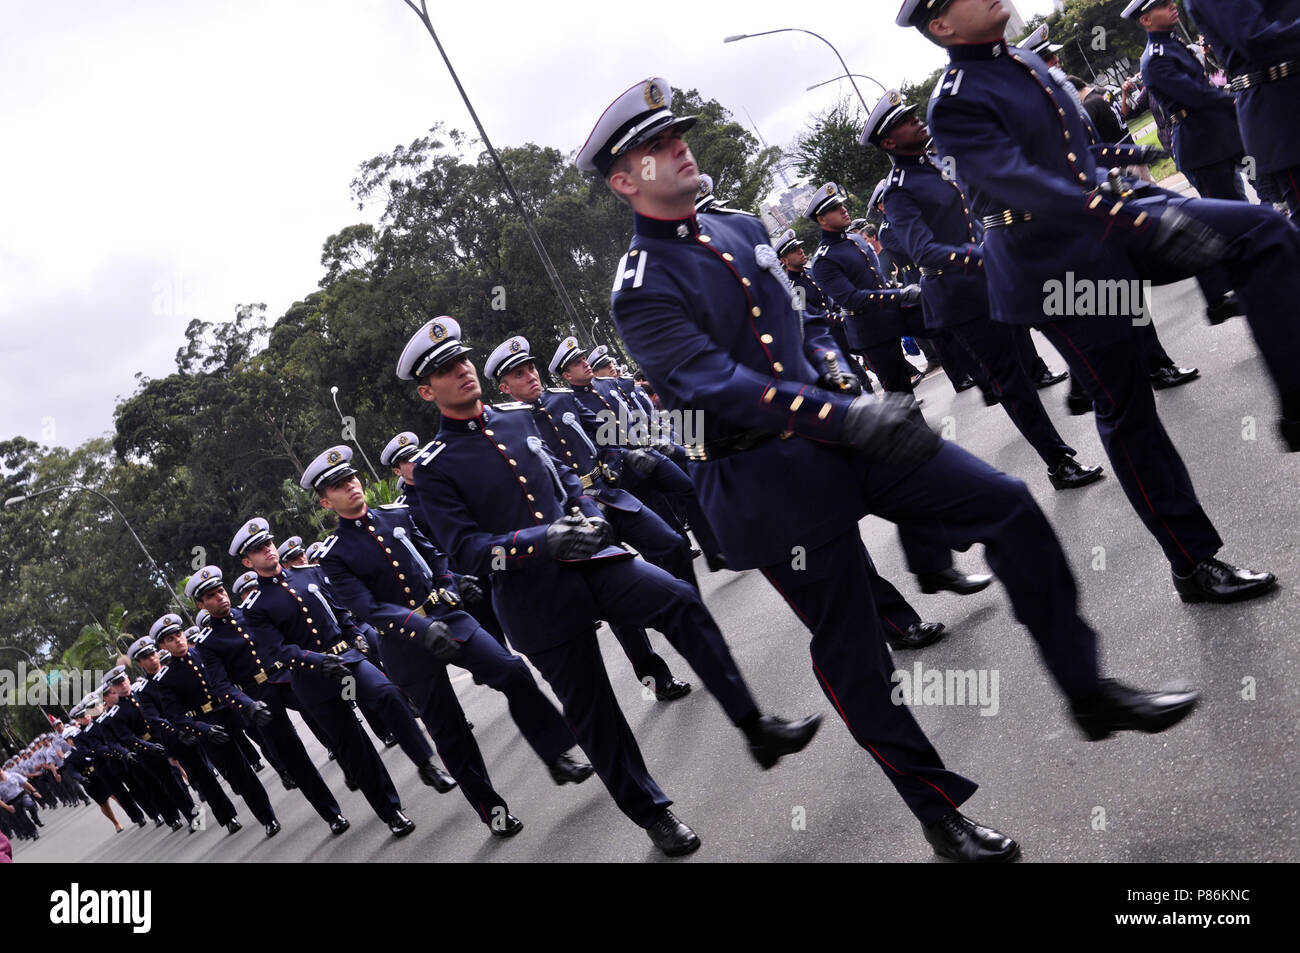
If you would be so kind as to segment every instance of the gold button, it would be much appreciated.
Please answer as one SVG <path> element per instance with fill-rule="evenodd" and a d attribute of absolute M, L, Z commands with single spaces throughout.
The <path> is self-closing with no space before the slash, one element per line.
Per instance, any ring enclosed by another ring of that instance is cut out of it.
<path fill-rule="evenodd" d="M 763 344 L 768 345 L 772 344 L 774 340 L 773 336 L 769 334 L 765 333 L 760 336 L 760 339 Z"/>
<path fill-rule="evenodd" d="M 725 261 L 730 262 L 734 260 L 734 256 L 730 253 L 723 253 L 722 257 Z"/>
<path fill-rule="evenodd" d="M 490 429 L 485 429 L 484 431 L 485 435 L 490 436 L 488 437 L 494 436 L 494 432 Z"/>
<path fill-rule="evenodd" d="M 639 250 L 634 249 L 629 252 L 629 257 L 635 257 L 639 254 Z"/>
<path fill-rule="evenodd" d="M 514 459 L 510 459 L 509 462 L 511 466 L 516 466 L 518 462 Z"/>
<path fill-rule="evenodd" d="M 400 568 L 398 562 L 393 560 L 392 564 L 394 568 Z"/>
<path fill-rule="evenodd" d="M 798 410 L 802 406 L 803 400 L 803 395 L 797 395 L 791 403 L 790 410 L 793 412 Z"/>
<path fill-rule="evenodd" d="M 312 630 L 312 634 L 318 634 L 318 630 L 314 628 Z"/>
<path fill-rule="evenodd" d="M 1072 152 L 1067 154 L 1067 159 L 1072 163 L 1077 162 L 1077 155 Z"/>
<path fill-rule="evenodd" d="M 527 494 L 527 499 L 531 502 L 535 501 L 535 497 L 531 494 Z M 576 470 L 576 466 L 575 464 L 575 468 Z"/>
<path fill-rule="evenodd" d="M 497 444 L 497 446 L 499 450 L 504 451 L 508 448 L 503 444 Z"/>
<path fill-rule="evenodd" d="M 403 573 L 399 573 L 398 575 L 399 581 L 404 581 L 405 577 Z"/>
<path fill-rule="evenodd" d="M 385 547 L 385 552 L 391 556 L 392 552 L 391 548 Z"/>
<path fill-rule="evenodd" d="M 534 546 L 529 545 L 527 552 L 531 554 L 534 550 Z"/>
<path fill-rule="evenodd" d="M 534 514 L 535 518 L 539 520 L 544 519 L 543 513 L 539 512 L 535 512 Z"/>
<path fill-rule="evenodd" d="M 742 277 L 742 282 L 743 286 L 748 287 L 752 284 L 750 280 L 746 277 Z"/>
<path fill-rule="evenodd" d="M 757 317 L 761 316 L 761 310 L 758 306 L 754 306 L 751 310 L 752 317 Z"/>
<path fill-rule="evenodd" d="M 829 416 L 833 409 L 833 404 L 829 403 L 824 404 L 818 415 L 819 419 L 824 420 Z"/>
<path fill-rule="evenodd" d="M 383 542 L 383 537 L 381 536 L 377 536 L 377 540 L 380 542 Z"/>
<path fill-rule="evenodd" d="M 313 621 L 311 617 L 308 617 L 306 620 L 308 624 L 312 624 Z"/>
<path fill-rule="evenodd" d="M 711 242 L 710 236 L 702 234 L 698 236 L 698 240 L 702 243 L 706 244 Z"/>
<path fill-rule="evenodd" d="M 525 477 L 521 475 L 520 477 L 519 475 L 519 481 L 522 485 L 526 485 L 527 481 Z"/>
<path fill-rule="evenodd" d="M 776 395 L 777 391 L 775 387 L 769 387 L 762 397 L 763 402 L 770 404 Z"/>
<path fill-rule="evenodd" d="M 782 362 L 773 362 L 773 369 L 776 373 L 780 373 L 784 370 Z"/>
<path fill-rule="evenodd" d="M 510 551 L 510 555 L 516 555 L 517 553 L 517 548 L 513 547 L 512 547 Z"/>

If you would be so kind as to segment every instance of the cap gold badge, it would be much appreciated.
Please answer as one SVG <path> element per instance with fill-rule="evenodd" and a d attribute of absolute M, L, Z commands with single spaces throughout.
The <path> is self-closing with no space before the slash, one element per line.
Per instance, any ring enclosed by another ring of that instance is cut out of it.
<path fill-rule="evenodd" d="M 656 82 L 647 82 L 644 87 L 643 92 L 643 96 L 647 105 L 656 109 L 662 107 L 665 101 L 664 95 L 662 90 Z"/>

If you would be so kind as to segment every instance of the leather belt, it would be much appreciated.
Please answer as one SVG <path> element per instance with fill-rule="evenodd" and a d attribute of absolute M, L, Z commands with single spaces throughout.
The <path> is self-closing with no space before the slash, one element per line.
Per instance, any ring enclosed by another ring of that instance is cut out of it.
<path fill-rule="evenodd" d="M 981 221 L 986 230 L 999 227 L 1006 227 L 1034 220 L 1031 212 L 1007 209 L 992 215 L 984 216 Z"/>
<path fill-rule="evenodd" d="M 943 269 L 939 269 L 922 266 L 920 270 L 922 277 L 941 277 L 945 272 Z"/>
<path fill-rule="evenodd" d="M 1179 125 L 1192 115 L 1185 108 L 1172 113 L 1167 116 L 1171 128 Z"/>
<path fill-rule="evenodd" d="M 1300 75 L 1300 59 L 1282 62 L 1268 67 L 1264 70 L 1246 73 L 1235 77 L 1227 84 L 1227 90 L 1235 93 L 1244 91 L 1248 89 Z"/>
<path fill-rule="evenodd" d="M 436 606 L 440 603 L 453 610 L 458 609 L 463 603 L 463 599 L 444 588 L 432 591 L 422 604 L 413 610 L 416 614 L 426 617 L 430 615 Z"/>
<path fill-rule="evenodd" d="M 599 471 L 594 470 L 590 473 L 580 475 L 580 479 L 581 485 L 584 490 L 589 490 L 596 484 L 597 476 Z"/>
<path fill-rule="evenodd" d="M 353 647 L 351 642 L 344 640 L 324 650 L 324 654 L 330 654 L 335 655 L 340 654 Z"/>
<path fill-rule="evenodd" d="M 212 712 L 215 706 L 211 703 L 207 703 L 196 710 L 192 710 L 185 713 L 185 717 L 190 718 L 195 718 L 202 714 L 208 714 Z"/>
<path fill-rule="evenodd" d="M 141 740 L 147 742 L 151 741 L 151 732 L 146 732 L 141 736 Z"/>
<path fill-rule="evenodd" d="M 794 434 L 788 431 L 778 434 L 762 430 L 748 430 L 732 436 L 712 441 L 706 441 L 700 444 L 690 444 L 685 447 L 688 459 L 697 462 L 715 461 L 751 450 L 775 438 L 787 439 Z"/>

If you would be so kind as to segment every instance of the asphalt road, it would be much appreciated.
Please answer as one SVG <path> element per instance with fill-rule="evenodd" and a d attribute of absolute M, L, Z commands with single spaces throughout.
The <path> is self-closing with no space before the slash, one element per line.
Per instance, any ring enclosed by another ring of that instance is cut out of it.
<path fill-rule="evenodd" d="M 951 417 L 956 442 L 1028 483 L 1055 526 L 1080 582 L 1083 611 L 1101 635 L 1106 672 L 1143 687 L 1182 679 L 1204 690 L 1203 706 L 1187 721 L 1161 736 L 1123 735 L 1095 744 L 1080 738 L 998 584 L 973 597 L 922 596 L 906 572 L 894 528 L 871 517 L 861 529 L 881 572 L 896 583 L 926 619 L 946 622 L 951 636 L 926 650 L 895 655 L 900 668 L 985 669 L 1000 676 L 997 714 L 957 705 L 918 707 L 915 714 L 947 762 L 983 785 L 964 810 L 1018 838 L 1026 862 L 1300 860 L 1300 813 L 1292 793 L 1300 786 L 1296 579 L 1300 579 L 1300 457 L 1284 455 L 1273 430 L 1276 403 L 1244 320 L 1209 328 L 1193 282 L 1156 290 L 1154 312 L 1161 339 L 1176 362 L 1201 368 L 1201 380 L 1157 396 L 1162 415 L 1226 544 L 1222 559 L 1279 574 L 1282 588 L 1270 597 L 1237 607 L 1184 606 L 1173 592 L 1164 558 L 1111 478 L 1079 492 L 1055 493 L 1039 460 L 999 408 L 985 408 L 977 389 L 956 396 L 941 373 L 918 388 L 932 425 Z M 756 571 L 702 577 L 702 589 L 761 705 L 787 717 L 823 712 L 828 720 L 809 749 L 763 773 L 712 699 L 699 689 L 674 704 L 647 701 L 608 629 L 601 636 L 612 679 L 653 774 L 704 842 L 690 861 L 934 861 L 916 823 L 868 755 L 855 745 L 814 682 L 806 649 L 809 635 Z M 458 791 L 440 796 L 420 784 L 410 761 L 396 747 L 382 755 L 418 829 L 395 841 L 305 731 L 303 735 L 354 827 L 335 839 L 298 793 L 284 791 L 269 771 L 262 773 L 285 831 L 269 841 L 244 807 L 245 830 L 233 836 L 214 826 L 196 833 L 130 828 L 117 835 L 95 807 L 56 810 L 38 842 L 15 842 L 16 861 L 362 862 L 391 861 L 661 861 L 645 834 L 620 815 L 596 777 L 581 786 L 556 787 L 511 723 L 502 697 L 462 676 L 456 683 L 493 777 L 526 828 L 509 842 L 491 839 Z M 1066 416 L 1064 383 L 1042 393 L 1051 416 L 1084 462 L 1105 462 L 1092 417 Z M 699 682 L 662 638 L 653 638 L 678 675 Z M 957 559 L 968 572 L 984 569 L 979 548 Z M 1040 337 L 1039 351 L 1055 369 L 1065 365 Z M 1243 439 L 1243 418 L 1257 421 L 1258 439 Z"/>

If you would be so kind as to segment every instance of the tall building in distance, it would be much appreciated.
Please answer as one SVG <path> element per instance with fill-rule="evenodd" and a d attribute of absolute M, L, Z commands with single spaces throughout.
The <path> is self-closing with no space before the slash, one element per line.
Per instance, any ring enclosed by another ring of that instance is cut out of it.
<path fill-rule="evenodd" d="M 1013 0 L 1003 0 L 1003 6 L 1011 14 L 1007 24 L 1005 36 L 1009 39 L 1014 39 L 1022 37 L 1026 31 L 1026 21 L 1017 9 Z"/>

